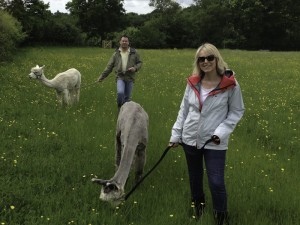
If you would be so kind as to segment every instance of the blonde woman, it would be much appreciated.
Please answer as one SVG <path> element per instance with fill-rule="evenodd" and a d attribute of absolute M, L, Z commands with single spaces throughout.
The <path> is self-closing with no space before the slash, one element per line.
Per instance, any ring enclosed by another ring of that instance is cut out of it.
<path fill-rule="evenodd" d="M 187 86 L 181 104 L 177 119 L 173 127 L 169 145 L 176 148 L 181 143 L 185 153 L 188 169 L 192 201 L 194 205 L 196 219 L 200 218 L 203 212 L 205 205 L 205 196 L 203 186 L 203 168 L 205 163 L 209 187 L 212 197 L 215 220 L 217 225 L 228 224 L 227 205 L 227 196 L 224 179 L 225 163 L 229 137 L 244 113 L 244 105 L 240 87 L 232 72 L 226 68 L 229 68 L 217 49 L 213 44 L 205 43 L 199 47 L 195 55 L 193 74 L 187 80 Z M 207 140 L 212 141 L 202 148 Z"/>

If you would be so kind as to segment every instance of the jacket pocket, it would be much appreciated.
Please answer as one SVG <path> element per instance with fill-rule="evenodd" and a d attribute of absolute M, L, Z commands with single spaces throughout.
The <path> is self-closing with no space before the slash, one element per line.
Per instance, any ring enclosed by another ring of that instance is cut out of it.
<path fill-rule="evenodd" d="M 199 117 L 195 112 L 191 111 L 190 111 L 185 121 L 184 122 L 182 135 L 184 139 L 195 140 L 197 139 L 197 135 L 198 127 Z"/>

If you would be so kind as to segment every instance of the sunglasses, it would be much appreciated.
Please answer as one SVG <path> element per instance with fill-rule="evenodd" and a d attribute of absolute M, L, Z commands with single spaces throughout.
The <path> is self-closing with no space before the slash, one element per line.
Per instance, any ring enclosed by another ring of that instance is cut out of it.
<path fill-rule="evenodd" d="M 198 57 L 198 62 L 205 62 L 205 59 L 207 59 L 207 61 L 212 61 L 216 58 L 215 57 L 214 55 L 208 55 L 210 56 L 202 57 Z"/>

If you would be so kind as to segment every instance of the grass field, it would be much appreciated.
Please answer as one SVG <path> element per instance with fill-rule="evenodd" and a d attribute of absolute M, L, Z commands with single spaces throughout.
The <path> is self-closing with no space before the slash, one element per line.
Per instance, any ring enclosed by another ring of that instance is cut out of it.
<path fill-rule="evenodd" d="M 81 225 L 154 225 L 167 224 L 173 225 L 194 224 L 213 225 L 212 204 L 209 197 L 206 212 L 201 220 L 197 222 L 191 217 L 190 194 L 185 159 L 181 147 L 170 151 L 164 160 L 127 201 L 117 208 L 99 200 L 99 187 L 89 181 L 94 177 L 109 179 L 114 173 L 114 137 L 117 114 L 115 78 L 113 73 L 102 83 L 92 85 L 104 68 L 112 53 L 112 49 L 86 48 L 71 48 L 38 47 L 21 49 L 13 62 L 1 64 L 0 73 L 0 225 L 76 224 Z M 300 83 L 300 52 L 278 52 L 221 50 L 223 57 L 234 71 L 242 88 L 246 111 L 243 118 L 232 135 L 227 156 L 226 177 L 228 196 L 228 204 L 232 225 L 281 225 L 300 224 L 300 179 L 297 178 L 300 170 L 300 137 L 299 133 L 300 109 L 300 93 L 298 87 Z M 149 144 L 147 148 L 146 172 L 156 163 L 168 143 L 172 126 L 175 121 L 186 83 L 185 78 L 191 73 L 194 54 L 196 50 L 139 50 L 143 61 L 143 68 L 138 74 L 133 93 L 133 100 L 141 104 L 149 115 Z M 48 78 L 73 66 L 82 73 L 82 86 L 80 103 L 75 107 L 63 109 L 57 103 L 54 90 L 47 88 L 37 81 L 28 79 L 29 70 L 37 64 L 46 65 L 45 73 Z M 128 192 L 133 185 L 132 175 L 125 186 Z M 206 195 L 211 196 L 206 185 Z"/>

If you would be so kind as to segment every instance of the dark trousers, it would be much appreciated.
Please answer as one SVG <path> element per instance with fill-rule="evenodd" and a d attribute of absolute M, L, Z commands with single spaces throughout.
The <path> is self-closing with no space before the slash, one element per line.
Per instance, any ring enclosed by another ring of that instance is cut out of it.
<path fill-rule="evenodd" d="M 224 175 L 226 154 L 226 150 L 213 150 L 207 149 L 201 150 L 196 148 L 196 147 L 183 144 L 183 148 L 185 153 L 188 169 L 190 184 L 192 199 L 194 201 L 198 201 L 202 202 L 205 201 L 205 196 L 203 188 L 203 176 L 204 172 L 203 165 L 203 161 L 204 159 L 207 174 L 208 178 L 209 187 L 212 197 L 213 203 L 213 207 L 215 211 L 223 212 L 227 211 L 227 195 L 225 186 Z"/>

